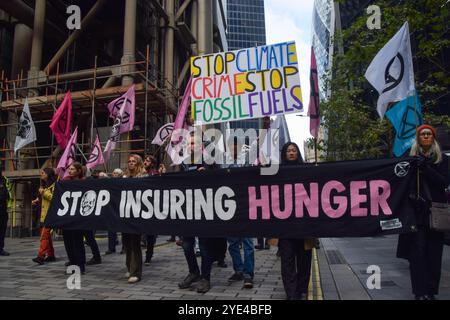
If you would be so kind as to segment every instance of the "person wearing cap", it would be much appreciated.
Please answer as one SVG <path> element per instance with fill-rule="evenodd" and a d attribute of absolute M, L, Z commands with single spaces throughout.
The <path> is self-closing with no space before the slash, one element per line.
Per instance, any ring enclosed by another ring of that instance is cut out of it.
<path fill-rule="evenodd" d="M 414 191 L 416 218 L 416 231 L 399 235 L 397 251 L 397 257 L 407 259 L 410 265 L 410 275 L 413 293 L 416 300 L 433 300 L 438 293 L 439 289 L 444 238 L 444 234 L 430 228 L 429 219 L 432 202 L 447 203 L 445 188 L 450 184 L 448 157 L 442 153 L 439 144 L 436 139 L 436 129 L 429 125 L 422 125 L 416 129 L 416 138 L 410 152 L 410 156 L 416 157 L 418 162 L 418 171 L 419 179 L 415 179 Z M 419 184 L 418 189 L 417 180 Z"/>

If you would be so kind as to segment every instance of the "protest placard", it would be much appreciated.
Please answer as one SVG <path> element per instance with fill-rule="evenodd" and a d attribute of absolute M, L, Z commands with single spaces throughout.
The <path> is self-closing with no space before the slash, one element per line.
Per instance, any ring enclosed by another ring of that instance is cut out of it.
<path fill-rule="evenodd" d="M 191 75 L 193 80 L 191 90 L 191 99 L 192 115 L 195 125 L 203 125 L 230 121 L 243 120 L 290 113 L 303 112 L 303 103 L 295 41 L 276 44 L 193 57 L 191 61 Z"/>

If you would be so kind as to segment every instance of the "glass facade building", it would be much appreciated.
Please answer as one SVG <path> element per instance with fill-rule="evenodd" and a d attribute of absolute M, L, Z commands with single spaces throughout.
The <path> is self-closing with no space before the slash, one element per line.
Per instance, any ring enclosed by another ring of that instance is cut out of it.
<path fill-rule="evenodd" d="M 228 22 L 227 32 L 228 46 L 230 50 L 234 50 L 258 46 L 266 44 L 265 21 L 264 0 L 227 0 L 227 24 Z"/>
<path fill-rule="evenodd" d="M 334 5 L 333 0 L 315 0 L 313 12 L 313 27 L 312 44 L 316 58 L 319 82 L 319 90 L 321 99 L 325 99 L 328 95 L 326 91 L 326 76 L 331 67 L 332 56 L 333 52 L 332 41 L 332 37 L 334 33 L 334 11 L 333 9 Z"/>
<path fill-rule="evenodd" d="M 235 50 L 264 45 L 266 44 L 265 15 L 264 4 L 264 0 L 227 0 L 227 37 L 229 50 Z M 235 122 L 231 122 L 230 127 L 233 128 L 253 128 L 257 129 L 261 128 L 261 119 L 254 119 L 250 120 L 247 120 Z"/>

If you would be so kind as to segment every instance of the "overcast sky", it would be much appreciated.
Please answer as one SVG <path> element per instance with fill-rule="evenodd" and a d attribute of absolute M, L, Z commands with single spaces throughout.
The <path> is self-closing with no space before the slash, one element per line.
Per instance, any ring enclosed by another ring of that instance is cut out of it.
<path fill-rule="evenodd" d="M 312 27 L 312 15 L 314 0 L 265 0 L 265 10 L 266 28 L 267 44 L 272 44 L 294 40 L 296 43 L 300 72 L 300 77 L 303 97 L 304 113 L 305 117 L 300 117 L 295 114 L 286 116 L 288 124 L 291 140 L 297 143 L 303 154 L 303 141 L 310 137 L 309 130 L 309 118 L 306 116 L 308 107 L 310 90 L 309 81 L 309 73 Z"/>

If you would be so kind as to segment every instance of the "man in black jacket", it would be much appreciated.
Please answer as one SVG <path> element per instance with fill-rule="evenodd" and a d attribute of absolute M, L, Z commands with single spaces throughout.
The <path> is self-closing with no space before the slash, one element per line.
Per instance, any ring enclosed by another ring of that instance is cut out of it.
<path fill-rule="evenodd" d="M 178 285 L 180 289 L 185 289 L 190 288 L 193 283 L 196 283 L 196 289 L 198 293 L 207 293 L 210 289 L 210 277 L 212 265 L 214 261 L 223 261 L 224 257 L 222 248 L 224 244 L 226 249 L 226 239 L 218 238 L 199 238 L 199 242 L 201 257 L 201 266 L 199 269 L 195 253 L 195 237 L 182 237 L 181 243 L 189 269 L 189 273 L 184 280 L 180 283 Z M 195 171 L 200 172 L 214 168 L 214 166 L 208 166 L 204 164 L 197 164 L 202 162 L 197 159 L 197 162 L 194 157 L 195 154 L 202 154 L 199 152 L 194 152 L 196 145 L 195 137 L 192 133 L 190 137 L 191 160 L 192 160 L 190 165 L 184 164 L 181 167 L 182 171 Z M 198 147 L 202 144 L 198 142 Z"/>

